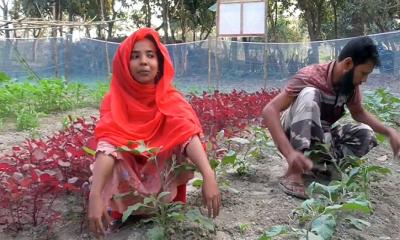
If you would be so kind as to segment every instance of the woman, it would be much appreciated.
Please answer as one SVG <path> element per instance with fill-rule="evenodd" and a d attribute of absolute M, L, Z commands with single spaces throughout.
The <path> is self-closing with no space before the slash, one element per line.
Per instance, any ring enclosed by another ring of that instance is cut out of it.
<path fill-rule="evenodd" d="M 207 206 L 209 215 L 215 217 L 219 214 L 220 196 L 214 173 L 210 166 L 201 141 L 202 131 L 200 123 L 194 111 L 185 99 L 172 85 L 174 71 L 172 63 L 166 47 L 161 44 L 158 33 L 150 28 L 143 28 L 134 33 L 123 42 L 118 49 L 113 62 L 113 72 L 110 91 L 104 98 L 100 111 L 100 120 L 96 128 L 95 133 L 97 142 L 96 159 L 94 164 L 91 189 L 89 197 L 89 218 L 90 228 L 97 237 L 104 235 L 106 230 L 102 220 L 111 221 L 107 210 L 111 209 L 114 216 L 122 214 L 128 206 L 139 202 L 146 196 L 163 192 L 170 192 L 165 201 L 186 201 L 186 183 L 192 177 L 193 173 L 176 174 L 171 171 L 167 176 L 163 175 L 172 164 L 184 163 L 187 157 L 196 165 L 203 177 L 203 203 Z M 146 156 L 135 155 L 125 152 L 117 151 L 118 147 L 125 146 L 138 141 L 144 141 L 147 147 L 160 149 L 154 161 L 149 161 Z M 118 194 L 123 194 L 128 192 L 136 192 L 122 199 L 112 197 Z"/>

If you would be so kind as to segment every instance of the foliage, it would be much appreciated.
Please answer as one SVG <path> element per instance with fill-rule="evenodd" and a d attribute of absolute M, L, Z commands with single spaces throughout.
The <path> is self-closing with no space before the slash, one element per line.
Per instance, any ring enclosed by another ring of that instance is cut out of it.
<path fill-rule="evenodd" d="M 3 84 L 9 82 L 11 80 L 10 76 L 9 76 L 4 72 L 0 71 L 0 84 Z"/>
<path fill-rule="evenodd" d="M 70 110 L 74 108 L 82 107 L 99 104 L 102 98 L 108 89 L 107 83 L 99 83 L 93 88 L 80 83 L 67 83 L 60 79 L 42 79 L 36 83 L 26 82 L 12 82 L 6 74 L 2 74 L 2 79 L 8 80 L 1 84 L 0 82 L 0 102 L 3 102 L 0 106 L 0 119 L 11 121 L 16 120 L 18 130 L 32 129 L 38 126 L 38 119 L 40 115 L 61 111 Z"/>
<path fill-rule="evenodd" d="M 379 88 L 374 91 L 369 91 L 366 95 L 364 102 L 364 107 L 370 112 L 377 116 L 379 119 L 388 124 L 394 125 L 400 123 L 400 114 L 398 110 L 400 106 L 400 99 L 391 93 L 387 89 Z"/>
<path fill-rule="evenodd" d="M 92 157 L 87 155 L 83 149 L 84 145 L 93 148 L 95 143 L 93 137 L 94 123 L 88 123 L 82 119 L 77 119 L 70 127 L 56 134 L 47 140 L 27 140 L 22 147 L 13 147 L 12 152 L 1 157 L 0 170 L 0 199 L 2 209 L 0 212 L 0 223 L 5 225 L 7 230 L 15 232 L 31 227 L 42 226 L 47 226 L 50 233 L 52 228 L 60 219 L 61 213 L 54 208 L 54 204 L 66 193 L 77 193 L 81 195 L 87 192 L 88 179 L 91 174 L 89 166 L 93 161 Z M 94 122 L 97 120 L 93 118 Z"/>
<path fill-rule="evenodd" d="M 203 216 L 198 209 L 193 209 L 185 206 L 179 202 L 170 202 L 171 198 L 169 192 L 162 192 L 155 194 L 147 196 L 138 195 L 143 197 L 143 201 L 130 206 L 124 212 L 122 218 L 122 222 L 124 222 L 131 216 L 135 214 L 145 214 L 152 217 L 145 220 L 147 222 L 154 222 L 154 227 L 148 230 L 147 235 L 149 239 L 164 239 L 168 236 L 171 229 L 176 228 L 176 224 L 188 221 L 199 224 L 203 228 L 209 231 L 214 231 L 214 225 L 211 219 Z M 195 169 L 194 165 L 188 164 L 178 166 L 173 155 L 172 159 L 172 163 L 164 169 L 159 169 L 157 158 L 157 154 L 160 149 L 147 147 L 143 141 L 138 141 L 136 142 L 131 142 L 126 146 L 122 146 L 117 150 L 124 152 L 128 152 L 137 155 L 146 156 L 148 160 L 153 162 L 157 168 L 157 172 L 162 180 L 161 181 L 161 189 L 165 189 L 166 186 L 171 175 L 178 175 L 182 168 L 193 170 Z M 114 198 L 124 198 L 137 193 L 131 192 L 115 195 Z"/>
<path fill-rule="evenodd" d="M 162 199 L 171 193 L 167 192 L 161 192 L 161 193 L 144 198 L 143 202 L 128 207 L 128 208 L 123 215 L 122 221 L 126 221 L 131 215 L 137 212 L 146 212 L 150 217 L 144 220 L 145 223 L 151 222 L 154 224 L 152 228 L 148 229 L 147 236 L 150 239 L 166 239 L 174 229 L 182 228 L 182 224 L 189 222 L 197 224 L 203 229 L 207 231 L 214 231 L 215 227 L 213 222 L 210 218 L 203 216 L 199 209 L 188 207 L 179 202 L 166 202 Z"/>
<path fill-rule="evenodd" d="M 214 149 L 210 148 L 209 155 L 210 163 L 212 168 L 216 173 L 218 182 L 220 187 L 224 188 L 229 186 L 229 183 L 226 178 L 229 169 L 233 169 L 235 173 L 241 176 L 248 175 L 250 171 L 249 157 L 257 160 L 267 158 L 267 149 L 274 147 L 272 142 L 265 129 L 260 127 L 252 127 L 244 131 L 245 133 L 243 137 L 238 137 L 226 138 L 224 130 L 220 131 L 215 138 L 216 140 Z M 202 180 L 196 179 L 192 184 L 194 187 L 199 188 L 202 186 Z"/>
<path fill-rule="evenodd" d="M 91 91 L 92 102 L 96 104 L 102 103 L 101 102 L 102 100 L 105 95 L 109 90 L 110 83 L 108 82 L 105 83 L 101 82 L 97 82 L 95 88 L 94 86 L 94 90 Z"/>
<path fill-rule="evenodd" d="M 190 96 L 190 102 L 200 119 L 206 136 L 209 136 L 211 141 L 215 143 L 215 136 L 219 131 L 224 130 L 224 134 L 228 137 L 230 137 L 244 129 L 251 124 L 259 123 L 262 109 L 279 91 L 271 91 L 263 90 L 259 92 L 252 93 L 248 93 L 244 91 L 237 91 L 235 90 L 230 93 L 224 93 L 216 91 L 212 94 L 204 92 L 201 97 L 194 95 Z"/>
<path fill-rule="evenodd" d="M 274 226 L 270 230 L 265 232 L 259 239 L 265 240 L 284 235 L 295 236 L 302 239 L 307 239 L 311 236 L 315 239 L 319 239 L 324 240 L 331 239 L 335 232 L 337 225 L 341 223 L 350 225 L 358 229 L 362 228 L 370 224 L 366 221 L 351 215 L 358 213 L 370 214 L 373 211 L 368 192 L 374 175 L 385 175 L 390 173 L 389 169 L 383 167 L 372 165 L 367 165 L 365 160 L 351 156 L 346 157 L 337 163 L 331 155 L 332 162 L 341 175 L 341 180 L 334 180 L 328 185 L 315 182 L 311 183 L 308 189 L 309 199 L 305 200 L 293 213 L 294 217 L 298 221 L 299 227 L 287 226 Z M 307 155 L 311 158 L 321 154 L 329 154 L 329 148 L 325 145 L 320 145 L 317 150 L 310 151 Z"/>
<path fill-rule="evenodd" d="M 29 108 L 23 108 L 19 110 L 17 114 L 16 125 L 18 131 L 29 129 L 33 129 L 39 126 L 39 119 L 38 121 L 39 115 L 35 110 L 28 107 Z"/>

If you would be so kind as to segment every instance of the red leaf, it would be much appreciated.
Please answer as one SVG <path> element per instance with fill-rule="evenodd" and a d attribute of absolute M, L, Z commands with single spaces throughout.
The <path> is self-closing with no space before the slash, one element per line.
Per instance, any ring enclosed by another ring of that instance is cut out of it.
<path fill-rule="evenodd" d="M 13 166 L 7 163 L 0 163 L 0 172 L 4 172 L 10 174 L 16 171 L 16 168 Z"/>
<path fill-rule="evenodd" d="M 19 182 L 19 185 L 23 187 L 28 188 L 30 187 L 33 181 L 32 182 L 32 178 L 28 178 L 30 177 L 26 178 Z"/>

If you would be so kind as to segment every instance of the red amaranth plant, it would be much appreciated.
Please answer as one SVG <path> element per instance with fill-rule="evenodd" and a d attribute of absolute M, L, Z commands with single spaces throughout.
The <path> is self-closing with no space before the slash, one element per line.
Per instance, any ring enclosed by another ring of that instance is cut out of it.
<path fill-rule="evenodd" d="M 93 156 L 85 153 L 84 148 L 95 149 L 94 129 L 97 119 L 92 116 L 92 122 L 87 122 L 82 118 L 76 120 L 67 128 L 46 140 L 28 140 L 20 147 L 13 147 L 11 153 L 0 157 L 0 227 L 5 226 L 8 230 L 19 231 L 31 226 L 46 225 L 51 233 L 51 228 L 61 217 L 60 211 L 54 210 L 54 204 L 64 194 L 73 192 L 85 198 L 88 192 L 88 180 L 91 174 L 90 165 L 94 160 Z M 262 109 L 279 91 L 264 91 L 249 93 L 242 91 L 234 91 L 230 93 L 215 92 L 211 94 L 205 93 L 201 97 L 191 96 L 190 101 L 202 124 L 206 135 L 211 142 L 215 143 L 216 134 L 223 129 L 228 137 L 237 133 L 249 125 L 259 123 Z M 86 211 L 86 202 L 82 201 L 83 211 Z M 212 151 L 218 148 L 208 149 Z"/>
<path fill-rule="evenodd" d="M 36 226 L 45 224 L 49 228 L 60 218 L 60 212 L 53 209 L 55 201 L 64 193 L 85 191 L 82 188 L 88 180 L 90 173 L 89 165 L 93 162 L 93 158 L 84 153 L 83 146 L 94 148 L 94 123 L 86 123 L 83 118 L 76 121 L 70 127 L 56 134 L 47 140 L 27 140 L 22 147 L 13 147 L 11 154 L 0 157 L 0 202 L 2 208 L 0 211 L 0 224 L 5 225 L 8 230 L 17 231 L 21 230 L 25 226 Z"/>
<path fill-rule="evenodd" d="M 250 93 L 243 91 L 234 91 L 230 93 L 223 93 L 216 91 L 213 94 L 205 93 L 200 97 L 192 95 L 190 101 L 202 124 L 205 134 L 212 142 L 219 131 L 224 130 L 227 137 L 229 137 L 244 129 L 246 127 L 252 124 L 257 124 L 260 122 L 261 112 L 264 106 L 274 97 L 279 93 L 279 90 L 263 90 L 258 92 Z"/>

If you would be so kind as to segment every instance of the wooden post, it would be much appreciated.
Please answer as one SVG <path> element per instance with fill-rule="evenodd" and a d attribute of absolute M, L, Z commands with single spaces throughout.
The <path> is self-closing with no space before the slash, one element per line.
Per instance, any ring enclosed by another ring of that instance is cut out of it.
<path fill-rule="evenodd" d="M 267 34 L 268 30 L 268 24 L 267 26 L 268 20 L 268 0 L 265 0 L 265 31 L 264 36 L 265 40 L 264 49 L 264 63 L 263 67 L 264 75 L 263 73 L 264 83 L 264 89 L 268 88 L 267 87 L 268 71 L 268 46 L 267 48 L 268 36 Z"/>
<path fill-rule="evenodd" d="M 70 57 L 69 53 L 70 49 L 70 44 L 72 41 L 72 34 L 66 34 L 66 43 L 64 49 L 65 47 L 64 56 L 64 75 L 65 81 L 69 82 L 68 81 L 69 77 L 68 71 L 69 73 L 69 67 L 68 69 L 70 62 Z"/>
<path fill-rule="evenodd" d="M 219 66 L 218 57 L 218 37 L 216 37 L 215 40 L 215 50 L 214 48 L 215 52 L 214 54 L 215 56 L 215 60 L 216 76 L 216 89 L 219 90 L 220 85 L 221 75 Z"/>
<path fill-rule="evenodd" d="M 211 89 L 211 53 L 212 55 L 211 48 L 211 43 L 212 45 L 211 37 L 208 37 L 208 91 L 212 90 Z"/>

